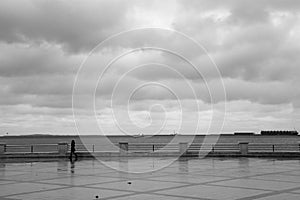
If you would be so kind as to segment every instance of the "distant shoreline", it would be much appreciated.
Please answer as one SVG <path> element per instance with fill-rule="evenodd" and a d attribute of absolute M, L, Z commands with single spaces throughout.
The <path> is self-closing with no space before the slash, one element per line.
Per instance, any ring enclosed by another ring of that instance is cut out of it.
<path fill-rule="evenodd" d="M 290 134 L 282 135 L 275 135 L 277 134 L 271 135 L 263 135 L 259 133 L 250 134 L 246 133 L 241 133 L 237 134 L 233 133 L 210 134 L 198 133 L 200 134 L 156 134 L 158 135 L 146 134 L 129 135 L 115 134 L 109 134 L 105 135 L 99 134 L 100 135 L 94 134 L 86 134 L 88 135 L 80 134 L 82 135 L 76 134 L 38 134 L 10 135 L 0 135 L 0 139 L 1 138 L 9 137 L 7 138 L 16 137 L 63 137 L 110 137 L 137 137 L 135 138 L 142 137 L 149 137 L 160 136 L 164 137 L 175 136 L 288 136 L 286 137 L 293 136 L 300 136 L 299 134 L 297 135 L 288 135 Z"/>

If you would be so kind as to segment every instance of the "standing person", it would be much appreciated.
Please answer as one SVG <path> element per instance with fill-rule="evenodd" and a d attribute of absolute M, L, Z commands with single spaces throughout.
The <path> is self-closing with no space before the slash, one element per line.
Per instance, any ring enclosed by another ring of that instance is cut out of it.
<path fill-rule="evenodd" d="M 77 155 L 75 151 L 76 151 L 75 148 L 75 142 L 73 139 L 71 142 L 71 147 L 70 160 L 72 160 L 72 155 L 74 154 L 75 158 L 75 162 L 77 159 Z"/>

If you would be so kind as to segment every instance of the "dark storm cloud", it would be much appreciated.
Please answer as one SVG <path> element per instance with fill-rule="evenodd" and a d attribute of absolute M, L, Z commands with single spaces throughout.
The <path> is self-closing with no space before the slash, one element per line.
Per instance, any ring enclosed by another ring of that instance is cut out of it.
<path fill-rule="evenodd" d="M 61 45 L 69 51 L 89 50 L 111 34 L 124 28 L 124 20 L 126 17 L 127 9 L 127 2 L 118 0 L 106 1 L 48 1 L 44 0 L 40 1 L 31 1 L 27 0 L 23 1 L 11 0 L 1 1 L 0 12 L 0 38 L 1 42 L 14 43 L 41 42 L 45 41 Z"/>

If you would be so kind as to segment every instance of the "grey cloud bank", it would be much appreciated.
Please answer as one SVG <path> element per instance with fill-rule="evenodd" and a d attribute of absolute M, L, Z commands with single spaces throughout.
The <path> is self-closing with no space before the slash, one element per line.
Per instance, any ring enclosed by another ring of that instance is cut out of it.
<path fill-rule="evenodd" d="M 300 2 L 295 0 L 281 1 L 277 0 L 249 1 L 124 1 L 28 1 L 1 1 L 0 6 L 0 111 L 0 134 L 10 132 L 18 134 L 42 132 L 75 133 L 72 115 L 72 89 L 77 70 L 92 48 L 110 36 L 119 32 L 142 27 L 158 27 L 176 30 L 186 34 L 204 46 L 218 66 L 225 85 L 228 105 L 224 131 L 270 129 L 275 128 L 286 129 L 299 128 L 300 104 L 300 78 Z M 185 82 L 188 81 L 194 88 L 201 106 L 199 111 L 204 129 L 209 121 L 204 117 L 210 114 L 210 97 L 204 81 L 193 70 L 188 64 L 166 52 L 142 50 L 124 57 L 115 63 L 112 70 L 108 72 L 102 85 L 98 85 L 96 99 L 98 112 L 101 116 L 103 126 L 113 126 L 110 111 L 110 95 L 115 84 L 122 75 L 133 66 L 144 63 L 162 63 L 178 71 L 184 76 L 184 80 L 179 76 L 165 68 L 151 64 L 144 69 L 134 71 L 126 76 L 118 90 L 117 108 L 119 113 L 123 113 L 127 108 L 128 90 L 146 81 L 157 81 L 170 86 L 182 98 L 185 115 L 194 116 L 197 111 L 193 104 L 188 102 L 194 99 Z M 209 67 L 206 54 L 191 51 L 192 47 L 180 40 L 165 42 L 165 38 L 170 36 L 157 33 L 157 38 L 154 34 L 143 37 L 135 37 L 113 43 L 102 51 L 96 52 L 97 57 L 90 59 L 93 65 L 81 88 L 79 96 L 84 100 L 84 95 L 90 94 L 91 78 L 96 75 L 94 70 L 105 67 L 100 64 L 115 58 L 122 51 L 137 47 L 147 40 L 168 47 L 177 48 L 186 53 L 192 62 L 200 63 L 200 68 L 212 90 L 216 90 L 213 85 L 219 78 Z M 148 115 L 152 113 L 152 120 L 159 125 L 162 118 L 169 116 L 170 122 L 164 132 L 172 132 L 176 123 L 179 108 L 175 97 L 165 90 L 153 86 L 139 90 L 130 102 L 131 119 L 148 124 Z M 82 101 L 78 110 L 83 118 L 87 119 L 85 108 L 90 102 Z M 153 103 L 165 105 L 166 111 L 149 107 Z M 223 102 L 221 98 L 213 102 L 216 108 Z M 129 126 L 130 119 L 124 123 L 134 132 L 135 128 Z M 181 131 L 189 132 L 188 124 Z M 186 124 L 194 122 L 191 116 Z"/>

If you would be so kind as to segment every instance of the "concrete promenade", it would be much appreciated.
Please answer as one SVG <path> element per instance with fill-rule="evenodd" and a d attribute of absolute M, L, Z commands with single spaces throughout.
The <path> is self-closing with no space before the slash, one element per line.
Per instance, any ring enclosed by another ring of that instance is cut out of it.
<path fill-rule="evenodd" d="M 281 199 L 296 200 L 300 200 L 300 160 L 257 159 L 259 158 L 227 158 L 181 159 L 165 166 L 160 170 L 150 171 L 163 163 L 168 159 L 166 158 L 122 158 L 108 161 L 115 169 L 106 166 L 96 160 L 81 160 L 71 163 L 70 161 L 62 159 L 54 162 L 33 162 L 29 163 L 21 162 L 10 163 L 0 162 L 0 199 L 3 200 L 21 199 L 26 200 L 38 200 L 61 199 L 84 200 L 95 199 L 112 199 L 116 200 L 153 199 L 175 200 L 186 199 L 215 200 L 220 199 L 231 200 L 235 199 L 240 200 L 276 200 Z M 145 173 L 125 173 L 129 171 L 142 172 L 146 170 L 149 172 Z"/>

